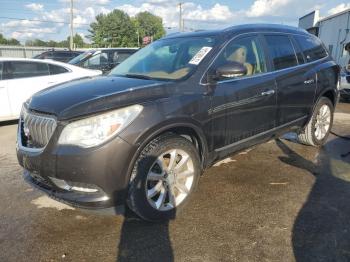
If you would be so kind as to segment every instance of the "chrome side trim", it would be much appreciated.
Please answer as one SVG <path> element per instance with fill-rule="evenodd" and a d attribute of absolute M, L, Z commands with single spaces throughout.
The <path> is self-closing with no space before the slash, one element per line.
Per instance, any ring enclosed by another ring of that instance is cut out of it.
<path fill-rule="evenodd" d="M 256 95 L 258 96 L 255 96 L 241 100 L 227 103 L 220 105 L 214 108 L 208 110 L 209 115 L 223 111 L 227 109 L 238 107 L 244 105 L 253 103 L 259 100 L 264 98 L 264 96 L 260 95 Z"/>

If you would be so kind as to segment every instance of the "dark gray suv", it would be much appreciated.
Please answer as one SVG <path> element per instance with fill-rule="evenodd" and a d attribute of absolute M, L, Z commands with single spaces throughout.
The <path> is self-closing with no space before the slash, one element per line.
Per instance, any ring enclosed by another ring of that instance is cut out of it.
<path fill-rule="evenodd" d="M 17 150 L 19 163 L 23 166 L 25 179 L 54 198 L 80 207 L 100 209 L 127 205 L 142 218 L 152 221 L 172 219 L 188 201 L 196 187 L 201 173 L 217 161 L 245 148 L 267 141 L 290 131 L 297 131 L 300 142 L 318 147 L 325 143 L 332 126 L 334 108 L 338 100 L 340 68 L 331 58 L 318 38 L 300 29 L 274 25 L 242 25 L 219 31 L 206 31 L 174 35 L 159 40 L 140 50 L 122 63 L 106 76 L 70 82 L 41 91 L 24 104 L 19 124 Z"/>

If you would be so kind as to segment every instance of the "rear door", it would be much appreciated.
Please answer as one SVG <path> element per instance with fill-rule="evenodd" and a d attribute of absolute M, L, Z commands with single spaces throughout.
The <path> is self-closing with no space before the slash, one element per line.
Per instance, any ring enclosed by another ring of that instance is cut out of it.
<path fill-rule="evenodd" d="M 27 61 L 12 61 L 10 62 L 5 62 L 5 68 L 6 72 L 5 77 L 7 80 L 7 84 L 10 103 L 11 108 L 13 116 L 18 116 L 20 112 L 23 102 L 24 102 L 35 93 L 49 86 L 50 79 L 50 75 L 49 70 L 47 63 Z"/>
<path fill-rule="evenodd" d="M 278 114 L 278 126 L 301 120 L 307 117 L 310 111 L 310 108 L 313 103 L 316 85 L 316 73 L 312 70 L 312 66 L 304 63 L 304 59 L 298 47 L 293 42 L 293 38 L 287 34 L 266 34 L 265 37 L 267 47 L 273 68 L 275 72 L 275 77 L 278 90 L 277 94 Z"/>
<path fill-rule="evenodd" d="M 7 84 L 7 80 L 4 80 L 3 77 L 4 74 L 3 73 L 4 69 L 3 62 L 0 62 L 0 121 L 3 120 L 11 118 L 12 112 L 11 114 L 11 109 L 9 99 Z"/>

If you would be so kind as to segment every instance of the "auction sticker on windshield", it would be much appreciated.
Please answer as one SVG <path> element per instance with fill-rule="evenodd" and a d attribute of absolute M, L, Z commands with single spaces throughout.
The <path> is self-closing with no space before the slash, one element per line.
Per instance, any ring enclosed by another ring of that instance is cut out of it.
<path fill-rule="evenodd" d="M 200 49 L 197 54 L 189 61 L 189 64 L 197 65 L 204 59 L 207 54 L 211 51 L 212 47 L 203 47 L 202 49 L 201 47 L 201 51 Z"/>

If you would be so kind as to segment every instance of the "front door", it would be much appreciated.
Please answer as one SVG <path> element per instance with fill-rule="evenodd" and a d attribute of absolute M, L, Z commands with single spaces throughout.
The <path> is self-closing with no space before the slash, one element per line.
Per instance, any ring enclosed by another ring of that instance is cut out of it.
<path fill-rule="evenodd" d="M 276 104 L 276 87 L 273 74 L 269 74 L 264 49 L 259 35 L 251 35 L 234 39 L 226 46 L 213 64 L 212 72 L 216 70 L 220 67 L 233 62 L 237 62 L 243 64 L 247 69 L 245 75 L 238 77 L 219 79 L 216 84 L 215 92 L 213 96 L 212 109 L 212 114 L 214 118 L 213 125 L 218 125 L 225 126 L 225 133 L 214 132 L 214 143 L 217 142 L 215 147 L 218 152 L 222 151 L 227 153 L 232 150 L 236 149 L 241 142 L 257 137 L 276 127 L 276 115 L 277 111 Z"/>

